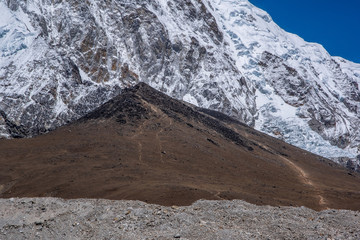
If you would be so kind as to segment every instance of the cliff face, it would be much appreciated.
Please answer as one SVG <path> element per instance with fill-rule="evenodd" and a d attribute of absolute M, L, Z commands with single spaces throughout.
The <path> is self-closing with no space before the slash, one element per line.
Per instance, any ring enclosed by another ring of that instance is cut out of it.
<path fill-rule="evenodd" d="M 1 12 L 0 37 L 0 108 L 11 122 L 26 129 L 30 136 L 49 130 L 80 117 L 116 95 L 125 87 L 142 81 L 171 96 L 203 107 L 221 111 L 261 130 L 297 146 L 327 157 L 343 157 L 356 158 L 359 141 L 359 100 L 360 66 L 340 58 L 331 57 L 320 45 L 305 42 L 301 38 L 285 32 L 274 23 L 269 15 L 245 1 L 212 0 L 208 1 L 195 0 L 175 1 L 104 1 L 92 0 L 85 1 L 73 0 L 69 1 L 31 0 L 27 1 L 10 0 L 0 3 Z M 13 133 L 6 123 L 0 120 L 1 136 L 8 137 Z"/>
<path fill-rule="evenodd" d="M 3 51 L 2 72 L 6 74 L 2 80 L 1 91 L 1 107 L 11 118 L 32 129 L 34 133 L 61 125 L 67 121 L 83 115 L 118 93 L 120 88 L 144 81 L 176 98 L 195 102 L 201 106 L 221 110 L 251 124 L 255 110 L 255 105 L 252 86 L 248 85 L 224 49 L 225 44 L 223 34 L 213 17 L 202 2 L 176 1 L 166 4 L 160 1 L 65 1 L 27 1 L 10 1 L 7 8 L 2 2 L 2 9 L 6 10 L 9 17 L 8 31 L 3 30 L 4 40 L 19 39 L 18 47 L 13 47 Z M 13 45 L 10 43 L 1 45 Z"/>

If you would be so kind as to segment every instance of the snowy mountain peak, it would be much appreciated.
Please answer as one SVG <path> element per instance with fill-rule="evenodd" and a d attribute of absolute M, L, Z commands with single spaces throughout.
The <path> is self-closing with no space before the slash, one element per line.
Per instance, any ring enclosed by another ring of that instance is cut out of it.
<path fill-rule="evenodd" d="M 357 149 L 359 132 L 357 127 L 359 116 L 358 108 L 360 96 L 359 87 L 360 78 L 357 72 L 360 65 L 336 58 L 331 57 L 321 45 L 314 43 L 308 43 L 296 35 L 288 33 L 275 24 L 267 13 L 255 7 L 247 1 L 241 1 L 241 5 L 236 1 L 214 1 L 214 11 L 220 16 L 219 20 L 231 43 L 231 50 L 239 68 L 246 78 L 256 86 L 256 102 L 258 111 L 256 115 L 256 128 L 273 135 L 284 139 L 292 144 L 327 157 L 337 157 L 344 156 L 352 158 L 359 154 Z M 351 139 L 357 139 L 354 143 Z"/>
<path fill-rule="evenodd" d="M 360 145 L 359 115 L 360 89 L 360 65 L 337 57 L 331 57 L 321 45 L 307 42 L 295 35 L 286 32 L 276 25 L 268 14 L 245 0 L 238 1 L 224 0 L 184 0 L 168 1 L 164 0 L 110 1 L 91 0 L 87 1 L 73 0 L 68 1 L 32 0 L 24 1 L 13 0 L 0 3 L 0 108 L 11 121 L 28 129 L 31 135 L 47 131 L 84 115 L 120 92 L 122 88 L 142 81 L 172 96 L 202 107 L 219 110 L 253 126 L 257 129 L 282 139 L 297 146 L 326 157 L 345 157 L 355 159 Z M 0 136 L 10 137 L 9 128 L 0 118 Z"/>

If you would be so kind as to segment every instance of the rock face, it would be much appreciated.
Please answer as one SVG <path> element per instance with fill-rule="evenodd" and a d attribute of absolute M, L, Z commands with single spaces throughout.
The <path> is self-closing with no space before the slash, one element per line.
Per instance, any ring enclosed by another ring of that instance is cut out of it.
<path fill-rule="evenodd" d="M 241 201 L 199 201 L 190 206 L 184 207 L 165 207 L 157 205 L 151 205 L 136 201 L 79 200 L 64 200 L 52 198 L 35 199 L 28 198 L 24 199 L 0 199 L 0 211 L 2 215 L 0 222 L 0 239 L 27 239 L 35 237 L 41 239 L 130 239 L 260 239 L 359 239 L 360 212 L 340 210 L 329 210 L 318 212 L 305 208 L 257 206 Z"/>
<path fill-rule="evenodd" d="M 274 23 L 270 16 L 247 1 L 214 0 L 208 1 L 199 0 L 153 1 L 148 0 L 126 1 L 73 0 L 69 1 L 31 0 L 27 1 L 9 0 L 0 4 L 2 14 L 0 26 L 0 108 L 14 124 L 27 130 L 29 136 L 45 132 L 82 116 L 119 93 L 121 88 L 143 81 L 173 97 L 184 100 L 199 106 L 221 111 L 274 136 L 281 138 L 292 144 L 326 157 L 346 157 L 355 160 L 360 140 L 359 100 L 360 66 L 340 58 L 332 57 L 319 45 L 308 43 L 296 36 L 285 32 Z M 0 136 L 11 137 L 13 131 L 0 118 Z"/>
<path fill-rule="evenodd" d="M 118 93 L 120 87 L 132 85 L 140 81 L 144 81 L 177 98 L 191 100 L 204 107 L 210 107 L 236 116 L 251 124 L 255 113 L 255 106 L 252 85 L 248 86 L 233 61 L 225 52 L 223 36 L 214 18 L 201 1 L 194 3 L 190 1 L 177 1 L 166 4 L 152 1 L 69 1 L 63 2 L 41 1 L 10 1 L 7 9 L 2 2 L 2 7 L 9 15 L 9 24 L 4 27 L 3 34 L 4 41 L 18 36 L 24 42 L 22 51 L 17 48 L 4 50 L 2 71 L 7 74 L 2 79 L 1 90 L 1 108 L 8 116 L 31 129 L 33 134 L 61 125 L 67 121 L 83 115 Z M 171 20 L 171 27 L 162 23 L 167 19 Z M 18 7 L 16 12 L 10 10 L 12 5 Z M 235 96 L 238 101 L 233 101 L 230 96 Z M 228 89 L 230 81 L 233 87 Z M 182 13 L 179 18 L 178 12 Z"/>
<path fill-rule="evenodd" d="M 9 120 L 4 112 L 0 110 L 0 116 L 1 120 L 0 123 L 2 123 L 5 129 L 7 129 L 10 134 L 11 137 L 14 138 L 23 138 L 29 135 L 28 130 L 22 126 L 20 126 L 14 123 Z"/>

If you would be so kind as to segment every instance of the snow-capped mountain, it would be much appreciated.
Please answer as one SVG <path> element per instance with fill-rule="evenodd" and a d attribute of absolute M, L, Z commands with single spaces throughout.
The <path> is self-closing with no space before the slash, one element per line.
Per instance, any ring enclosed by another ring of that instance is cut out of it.
<path fill-rule="evenodd" d="M 0 134 L 4 137 L 32 135 L 47 131 L 83 115 L 119 93 L 122 88 L 142 81 L 172 96 L 202 107 L 219 110 L 261 130 L 297 146 L 326 157 L 344 157 L 355 159 L 360 145 L 360 88 L 360 65 L 338 57 L 331 57 L 321 45 L 306 42 L 298 36 L 286 32 L 274 23 L 269 15 L 245 0 L 139 0 L 135 1 L 125 0 L 72 0 L 66 1 L 56 0 L 0 1 L 0 92 Z"/>
<path fill-rule="evenodd" d="M 217 0 L 212 3 L 214 14 L 225 32 L 230 39 L 232 56 L 236 61 L 237 68 L 243 73 L 246 79 L 251 81 L 256 88 L 256 100 L 257 112 L 255 116 L 255 128 L 281 138 L 292 144 L 326 157 L 335 158 L 340 156 L 354 158 L 359 152 L 360 130 L 359 126 L 360 76 L 360 64 L 356 64 L 341 58 L 330 56 L 322 46 L 318 44 L 306 42 L 298 36 L 284 31 L 279 26 L 275 24 L 267 13 L 245 1 Z"/>

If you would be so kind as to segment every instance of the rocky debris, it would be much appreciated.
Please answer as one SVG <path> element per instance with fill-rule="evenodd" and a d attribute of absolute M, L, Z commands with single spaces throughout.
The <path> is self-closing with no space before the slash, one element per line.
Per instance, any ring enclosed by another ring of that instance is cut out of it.
<path fill-rule="evenodd" d="M 208 201 L 200 200 L 190 206 L 178 207 L 165 207 L 158 205 L 152 205 L 137 201 L 87 200 L 83 199 L 75 200 L 66 200 L 51 198 L 0 199 L 0 239 L 137 239 L 360 239 L 360 212 L 330 209 L 321 212 L 317 212 L 306 208 L 257 206 L 239 200 L 229 201 Z"/>

